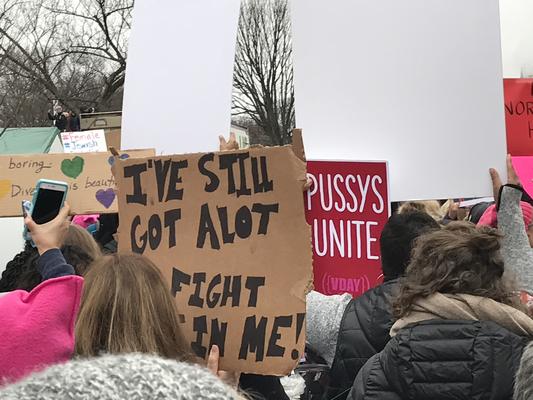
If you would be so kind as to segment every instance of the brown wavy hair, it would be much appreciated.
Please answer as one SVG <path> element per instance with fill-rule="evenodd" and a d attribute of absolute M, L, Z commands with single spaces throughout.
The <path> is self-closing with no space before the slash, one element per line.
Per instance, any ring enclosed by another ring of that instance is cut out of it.
<path fill-rule="evenodd" d="M 158 268 L 146 257 L 133 254 L 116 254 L 102 257 L 92 265 L 84 278 L 84 287 L 80 309 L 75 328 L 75 351 L 78 356 L 90 357 L 105 353 L 115 354 L 136 352 L 156 354 L 166 358 L 187 361 L 196 361 L 190 353 L 189 348 L 181 332 L 175 302 Z"/>
<path fill-rule="evenodd" d="M 440 230 L 425 234 L 418 238 L 415 245 L 410 263 L 401 282 L 398 296 L 393 304 L 394 314 L 397 318 L 405 317 L 411 310 L 413 304 L 417 299 L 427 297 L 438 292 L 450 294 L 466 294 L 489 298 L 522 310 L 519 301 L 516 288 L 504 276 L 504 263 L 500 250 L 500 234 L 494 229 L 486 227 L 477 228 L 471 223 L 455 222 Z"/>

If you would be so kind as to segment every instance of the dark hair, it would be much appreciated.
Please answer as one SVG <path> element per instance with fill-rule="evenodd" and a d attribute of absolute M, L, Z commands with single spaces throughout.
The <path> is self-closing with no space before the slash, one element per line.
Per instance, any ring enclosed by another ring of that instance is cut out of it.
<path fill-rule="evenodd" d="M 117 212 L 112 214 L 105 214 L 101 215 L 99 219 L 100 225 L 98 231 L 94 234 L 94 239 L 101 246 L 105 254 L 116 253 L 116 243 L 114 239 L 114 235 L 116 234 L 118 228 L 119 220 Z"/>
<path fill-rule="evenodd" d="M 404 272 L 410 260 L 411 252 L 414 240 L 422 234 L 432 230 L 439 229 L 439 224 L 430 216 L 424 212 L 416 211 L 410 211 L 400 214 L 393 214 L 385 225 L 380 238 L 380 244 L 383 274 L 386 281 L 400 277 Z"/>
<path fill-rule="evenodd" d="M 12 260 L 8 262 L 0 280 L 0 292 L 6 292 L 18 289 L 23 289 L 29 291 L 39 284 L 42 279 L 35 266 L 36 262 L 39 257 L 37 250 L 30 245 L 27 241 L 24 250 L 16 255 Z"/>
<path fill-rule="evenodd" d="M 37 261 L 39 257 L 38 251 L 27 242 L 23 251 L 15 256 L 14 259 L 8 262 L 0 280 L 0 292 L 5 292 L 19 289 L 30 291 L 42 282 L 42 278 L 37 269 Z M 69 228 L 67 236 L 61 250 L 67 263 L 73 266 L 77 275 L 84 275 L 91 263 L 101 256 L 101 253 L 98 245 L 87 231 L 80 227 L 72 224 Z"/>
<path fill-rule="evenodd" d="M 518 299 L 511 284 L 503 278 L 504 270 L 504 263 L 500 250 L 500 234 L 492 228 L 484 227 L 477 229 L 472 224 L 452 222 L 444 229 L 423 235 L 416 242 L 411 261 L 402 280 L 398 297 L 394 303 L 394 313 L 397 318 L 403 317 L 410 312 L 413 304 L 418 298 L 424 298 L 436 293 L 465 294 L 489 298 L 501 303 L 507 304 L 520 309 Z"/>
<path fill-rule="evenodd" d="M 477 224 L 483 215 L 484 213 L 494 202 L 481 202 L 471 207 L 469 215 L 468 220 L 474 224 Z"/>

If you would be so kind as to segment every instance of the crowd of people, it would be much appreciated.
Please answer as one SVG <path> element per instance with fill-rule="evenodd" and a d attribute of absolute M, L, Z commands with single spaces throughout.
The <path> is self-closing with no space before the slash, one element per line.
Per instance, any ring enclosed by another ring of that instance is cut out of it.
<path fill-rule="evenodd" d="M 327 364 L 328 378 L 312 396 L 327 400 L 358 399 L 533 399 L 533 344 L 533 321 L 526 294 L 533 293 L 533 210 L 508 157 L 508 184 L 502 185 L 498 172 L 491 170 L 496 203 L 473 207 L 469 212 L 450 202 L 443 214 L 430 203 L 407 202 L 390 217 L 379 238 L 384 282 L 356 299 L 347 294 L 328 296 L 312 291 L 307 296 L 306 349 Z M 69 208 L 66 204 L 54 220 L 38 226 L 28 214 L 24 220 L 33 240 L 7 264 L 0 280 L 0 330 L 4 339 L 0 344 L 0 399 L 289 399 L 278 377 L 253 375 L 219 369 L 219 349 L 213 345 L 206 361 L 193 354 L 180 329 L 177 307 L 157 266 L 141 255 L 116 254 L 117 215 L 69 218 Z M 222 141 L 222 149 L 235 148 Z"/>

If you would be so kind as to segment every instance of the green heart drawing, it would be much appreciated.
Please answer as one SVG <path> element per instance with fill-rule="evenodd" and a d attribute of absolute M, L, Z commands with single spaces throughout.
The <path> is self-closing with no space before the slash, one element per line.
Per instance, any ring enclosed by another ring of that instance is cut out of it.
<path fill-rule="evenodd" d="M 76 155 L 72 160 L 68 159 L 64 159 L 61 164 L 61 170 L 65 176 L 75 179 L 82 173 L 84 164 L 84 159 Z"/>

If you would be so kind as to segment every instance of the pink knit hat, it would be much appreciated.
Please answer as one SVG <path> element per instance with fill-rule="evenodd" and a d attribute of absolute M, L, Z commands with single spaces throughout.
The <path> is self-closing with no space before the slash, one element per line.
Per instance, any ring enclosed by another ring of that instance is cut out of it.
<path fill-rule="evenodd" d="M 477 226 L 489 226 L 497 229 L 497 211 L 495 205 L 491 205 L 483 214 L 478 222 Z M 533 219 L 533 206 L 526 202 L 521 201 L 520 203 L 524 220 L 525 227 L 527 230 Z"/>
<path fill-rule="evenodd" d="M 6 383 L 14 382 L 35 371 L 41 370 L 50 365 L 65 362 L 72 357 L 74 350 L 74 327 L 80 303 L 83 284 L 83 278 L 72 275 L 46 280 L 31 291 L 17 290 L 0 295 L 0 361 L 0 386 Z"/>
<path fill-rule="evenodd" d="M 91 225 L 97 223 L 100 215 L 98 214 L 89 214 L 87 215 L 77 215 L 73 217 L 72 222 L 72 223 L 80 226 L 85 229 Z"/>

